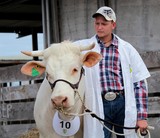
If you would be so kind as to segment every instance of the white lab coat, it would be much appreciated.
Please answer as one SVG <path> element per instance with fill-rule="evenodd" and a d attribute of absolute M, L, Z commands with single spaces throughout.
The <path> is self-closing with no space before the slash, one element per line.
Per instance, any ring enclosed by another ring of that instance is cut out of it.
<path fill-rule="evenodd" d="M 136 125 L 137 115 L 135 96 L 133 88 L 133 83 L 148 78 L 150 75 L 144 63 L 138 53 L 132 45 L 125 41 L 121 39 L 117 36 L 118 40 L 118 48 L 119 50 L 122 69 L 124 81 L 125 91 L 125 121 L 124 125 L 128 127 L 133 127 Z M 99 75 L 99 64 L 96 64 L 94 67 L 90 68 L 85 68 L 85 82 L 86 86 L 85 99 L 85 105 L 92 111 L 97 114 L 98 117 L 104 118 L 103 107 L 103 105 L 101 95 L 101 91 Z M 99 121 L 97 119 L 93 118 L 89 115 L 85 116 L 84 117 L 84 134 L 83 138 L 95 138 L 99 137 L 100 138 L 104 138 L 103 125 L 101 125 Z M 94 35 L 92 38 L 88 39 L 81 40 L 74 42 L 83 46 L 84 45 L 88 45 L 93 43 L 93 41 L 96 45 L 92 51 L 96 51 L 96 52 L 100 53 L 100 49 L 96 39 Z M 134 132 L 130 135 L 124 137 L 126 138 L 135 138 L 137 137 L 135 131 L 135 130 L 124 130 L 124 133 L 130 133 L 130 131 Z"/>

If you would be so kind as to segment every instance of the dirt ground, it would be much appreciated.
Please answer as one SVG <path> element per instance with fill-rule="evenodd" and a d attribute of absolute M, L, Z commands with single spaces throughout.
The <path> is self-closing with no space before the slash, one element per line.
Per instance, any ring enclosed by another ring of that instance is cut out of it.
<path fill-rule="evenodd" d="M 33 129 L 31 130 L 19 137 L 20 138 L 39 138 L 39 133 L 37 129 Z"/>

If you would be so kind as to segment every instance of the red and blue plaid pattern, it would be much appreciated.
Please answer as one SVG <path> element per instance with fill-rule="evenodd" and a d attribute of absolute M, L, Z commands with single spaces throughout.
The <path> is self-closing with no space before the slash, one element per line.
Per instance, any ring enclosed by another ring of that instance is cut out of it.
<path fill-rule="evenodd" d="M 118 40 L 114 34 L 112 35 L 112 39 L 113 37 L 111 45 L 109 47 L 105 47 L 105 45 L 100 40 L 97 35 L 96 37 L 98 42 L 100 46 L 100 52 L 103 57 L 99 64 L 100 72 L 100 80 L 102 91 L 103 94 L 109 91 L 113 91 L 122 90 L 124 89 L 123 80 L 122 71 L 118 49 Z M 147 111 L 148 107 L 147 102 L 148 102 L 147 93 L 144 80 L 142 80 L 142 81 L 134 83 L 134 87 L 136 99 L 138 116 L 138 120 L 145 119 L 147 118 Z"/>
<path fill-rule="evenodd" d="M 138 117 L 137 115 L 138 120 L 142 120 L 147 118 L 148 116 L 148 112 L 147 114 L 148 110 L 148 97 L 147 99 L 148 95 L 147 90 L 145 83 L 145 82 L 143 79 L 142 81 L 134 83 L 134 88 L 136 99 L 137 107 Z"/>
<path fill-rule="evenodd" d="M 106 93 L 107 91 L 122 90 L 124 89 L 123 86 L 122 70 L 121 67 L 119 54 L 118 49 L 118 40 L 113 34 L 113 38 L 112 43 L 109 47 L 105 47 L 103 43 L 100 40 L 98 41 L 100 46 L 100 52 L 103 57 L 99 64 L 100 70 L 100 80 L 102 89 L 102 93 Z"/>

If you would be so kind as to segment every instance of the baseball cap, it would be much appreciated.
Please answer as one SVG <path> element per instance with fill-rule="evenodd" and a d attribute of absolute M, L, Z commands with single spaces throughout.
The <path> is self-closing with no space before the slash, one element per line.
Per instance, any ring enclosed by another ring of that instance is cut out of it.
<path fill-rule="evenodd" d="M 110 21 L 114 20 L 112 21 L 116 22 L 116 17 L 115 13 L 112 8 L 106 6 L 102 6 L 104 7 L 99 8 L 96 13 L 95 13 L 91 16 L 94 18 L 99 15 L 102 15 L 106 20 Z"/>

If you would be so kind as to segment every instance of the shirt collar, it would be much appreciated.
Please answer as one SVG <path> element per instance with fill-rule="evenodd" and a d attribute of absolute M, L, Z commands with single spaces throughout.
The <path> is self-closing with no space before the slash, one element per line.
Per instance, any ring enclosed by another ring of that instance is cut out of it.
<path fill-rule="evenodd" d="M 112 40 L 111 45 L 112 45 L 118 48 L 118 39 L 115 34 L 112 34 Z M 103 45 L 104 45 L 102 41 L 101 41 L 97 35 L 96 34 L 97 43 Z"/>

